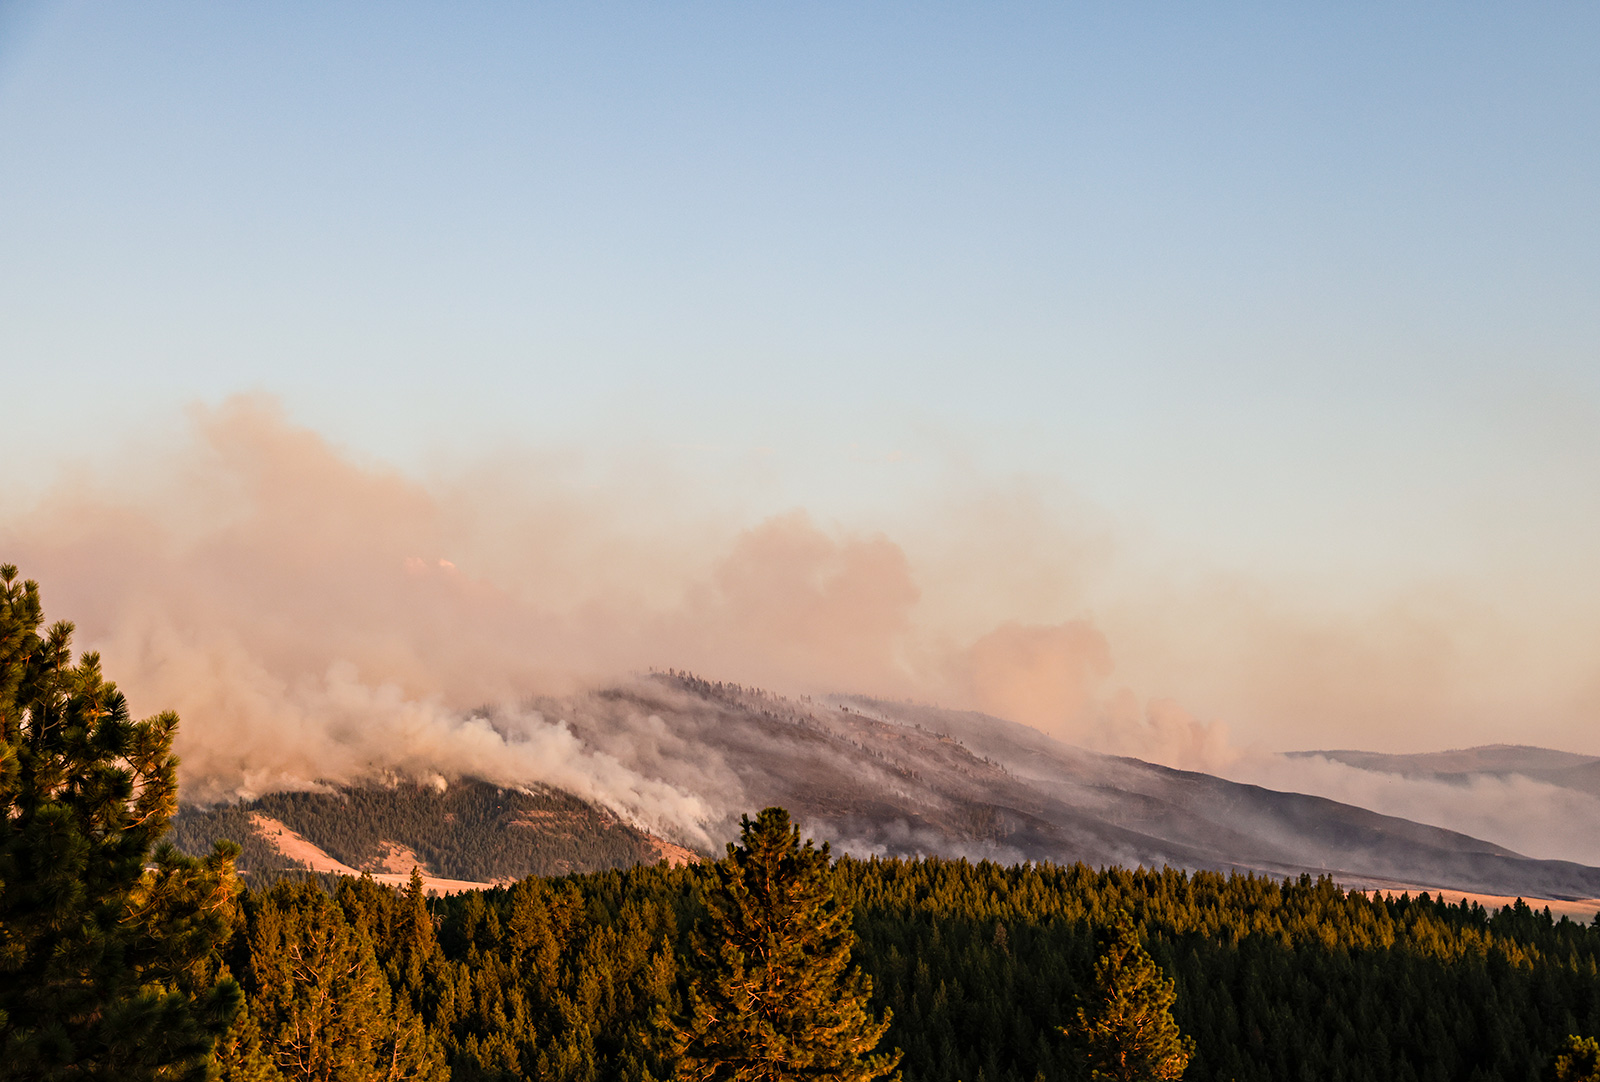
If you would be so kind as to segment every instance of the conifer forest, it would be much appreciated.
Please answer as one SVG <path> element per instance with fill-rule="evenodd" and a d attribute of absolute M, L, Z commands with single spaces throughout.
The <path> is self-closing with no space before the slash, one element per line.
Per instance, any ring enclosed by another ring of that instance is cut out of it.
<path fill-rule="evenodd" d="M 0 1082 L 1600 1082 L 1600 3 L 790 0 L 386 2 L 0 0 Z"/>
<path fill-rule="evenodd" d="M 515 1080 L 812 1079 L 1002 1082 L 1089 1078 L 1365 1082 L 1600 1078 L 1600 926 L 1555 919 L 1522 903 L 1496 912 L 1421 895 L 1378 899 L 1321 879 L 932 859 L 851 860 L 812 843 L 781 808 L 756 813 L 721 860 L 522 879 L 496 888 L 429 898 L 419 873 L 401 890 L 364 878 L 293 875 L 245 884 L 235 870 L 236 845 L 187 856 L 164 839 L 178 799 L 170 713 L 137 722 L 94 654 L 73 657 L 70 623 L 45 624 L 37 587 L 4 567 L 0 607 L 0 1079 L 511 1082 Z"/>

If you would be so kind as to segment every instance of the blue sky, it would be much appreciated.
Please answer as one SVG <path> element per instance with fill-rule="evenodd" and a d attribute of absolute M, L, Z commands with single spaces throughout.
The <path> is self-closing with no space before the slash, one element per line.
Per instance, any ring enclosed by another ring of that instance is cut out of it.
<path fill-rule="evenodd" d="M 508 444 L 667 458 L 708 485 L 750 478 L 750 506 L 859 520 L 964 475 L 1025 477 L 1094 506 L 1170 561 L 1392 589 L 1443 578 L 1580 608 L 1600 599 L 1590 564 L 1600 530 L 1600 10 L 1592 5 L 768 4 L 390 5 L 67 3 L 0 7 L 0 354 L 8 406 L 0 449 L 38 464 L 65 441 L 94 454 L 175 419 L 184 404 L 259 389 L 351 452 L 411 468 Z"/>

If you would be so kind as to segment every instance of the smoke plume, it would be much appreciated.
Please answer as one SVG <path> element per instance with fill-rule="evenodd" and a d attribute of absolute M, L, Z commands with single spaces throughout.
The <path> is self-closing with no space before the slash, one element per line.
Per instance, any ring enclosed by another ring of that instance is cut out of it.
<path fill-rule="evenodd" d="M 1031 494 L 1004 484 L 869 528 L 834 525 L 800 509 L 752 520 L 652 466 L 599 474 L 575 455 L 508 453 L 425 478 L 359 459 L 289 421 L 271 398 L 250 395 L 191 412 L 188 430 L 128 451 L 118 463 L 74 467 L 4 508 L 0 554 L 42 583 L 49 616 L 77 622 L 79 648 L 97 648 L 137 711 L 178 710 L 185 792 L 203 800 L 404 772 L 478 775 L 512 784 L 555 783 L 688 840 L 725 812 L 707 792 L 575 738 L 561 698 L 651 668 L 675 667 L 790 693 L 849 692 L 935 701 L 1005 716 L 1071 741 L 1185 767 L 1222 771 L 1241 757 L 1220 718 L 1249 720 L 1252 747 L 1281 722 L 1280 740 L 1308 744 L 1359 710 L 1333 716 L 1320 730 L 1294 727 L 1332 701 L 1372 711 L 1389 701 L 1439 715 L 1458 698 L 1470 652 L 1452 639 L 1413 634 L 1427 655 L 1408 676 L 1350 644 L 1388 640 L 1341 633 L 1274 604 L 1124 589 L 1102 527 L 1066 528 Z M 1362 699 L 1348 686 L 1362 674 L 1330 667 L 1341 661 L 1384 669 L 1383 694 Z M 641 730 L 614 739 L 645 742 L 666 737 Z"/>

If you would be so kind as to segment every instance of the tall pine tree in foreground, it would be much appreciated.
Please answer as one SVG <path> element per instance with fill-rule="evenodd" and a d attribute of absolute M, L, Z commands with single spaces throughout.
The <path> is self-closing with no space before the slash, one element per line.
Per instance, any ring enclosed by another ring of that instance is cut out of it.
<path fill-rule="evenodd" d="M 785 1082 L 822 1079 L 867 1082 L 894 1074 L 900 1054 L 871 1054 L 888 1028 L 888 1016 L 878 1022 L 869 1014 L 870 980 L 858 969 L 847 969 L 854 940 L 850 913 L 835 896 L 828 845 L 816 850 L 782 808 L 767 808 L 754 821 L 743 817 L 741 842 L 715 868 L 715 882 L 704 898 L 708 920 L 696 937 L 702 972 L 690 988 L 687 1020 L 665 1023 L 678 1061 L 676 1077 L 701 1082 Z"/>
<path fill-rule="evenodd" d="M 200 1080 L 206 1077 L 214 1041 L 237 1012 L 241 994 L 235 982 L 219 975 L 216 947 L 226 938 L 235 909 L 233 860 L 238 848 L 222 842 L 206 860 L 185 857 L 159 842 L 177 805 L 176 760 L 170 748 L 178 718 L 169 712 L 135 723 L 115 685 L 103 679 L 95 653 L 72 661 L 70 623 L 57 622 L 40 635 L 44 617 L 36 583 L 18 581 L 15 566 L 0 567 L 0 1079 Z"/>
<path fill-rule="evenodd" d="M 1100 932 L 1101 948 L 1094 967 L 1093 1000 L 1077 1012 L 1077 1029 L 1065 1031 L 1083 1044 L 1093 1080 L 1111 1082 L 1163 1082 L 1180 1079 L 1194 1051 L 1194 1041 L 1181 1035 L 1169 1011 L 1176 997 L 1173 980 L 1166 978 L 1140 942 L 1135 928 L 1126 913 L 1120 913 L 1114 923 Z"/>

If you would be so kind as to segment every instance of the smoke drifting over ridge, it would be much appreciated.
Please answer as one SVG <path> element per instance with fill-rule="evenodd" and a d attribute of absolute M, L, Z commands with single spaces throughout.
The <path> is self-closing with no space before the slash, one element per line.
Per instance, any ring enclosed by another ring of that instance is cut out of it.
<path fill-rule="evenodd" d="M 1600 797 L 1518 774 L 1499 776 L 1477 774 L 1450 781 L 1424 777 L 1405 777 L 1354 767 L 1319 756 L 1297 757 L 1242 754 L 1220 772 L 1230 779 L 1277 789 L 1324 796 L 1386 814 L 1441 827 L 1498 843 L 1528 857 L 1569 860 L 1600 867 Z"/>
<path fill-rule="evenodd" d="M 662 477 L 593 479 L 557 459 L 500 460 L 425 482 L 354 458 L 286 420 L 270 398 L 244 397 L 192 413 L 192 429 L 174 444 L 132 453 L 119 468 L 64 476 L 26 508 L 7 508 L 0 540 L 5 558 L 42 583 L 49 616 L 77 622 L 79 648 L 98 648 L 138 712 L 170 707 L 182 714 L 183 779 L 189 795 L 208 798 L 400 772 L 473 773 L 499 781 L 555 783 L 688 839 L 726 809 L 574 738 L 561 719 L 560 696 L 653 667 L 675 667 L 788 692 L 849 692 L 937 701 L 1009 717 L 1078 743 L 1183 767 L 1222 771 L 1241 757 L 1222 725 L 1194 718 L 1175 697 L 1148 697 L 1120 684 L 1131 642 L 1143 676 L 1176 631 L 1156 628 L 1151 605 L 1109 606 L 1097 620 L 1071 610 L 983 618 L 949 599 L 977 593 L 970 582 L 952 589 L 929 536 L 829 528 L 801 510 L 747 522 Z M 1048 568 L 1053 554 L 996 544 L 988 558 Z M 954 520 L 925 530 L 982 533 Z M 1225 651 L 1245 653 L 1243 634 L 1230 637 Z"/>

